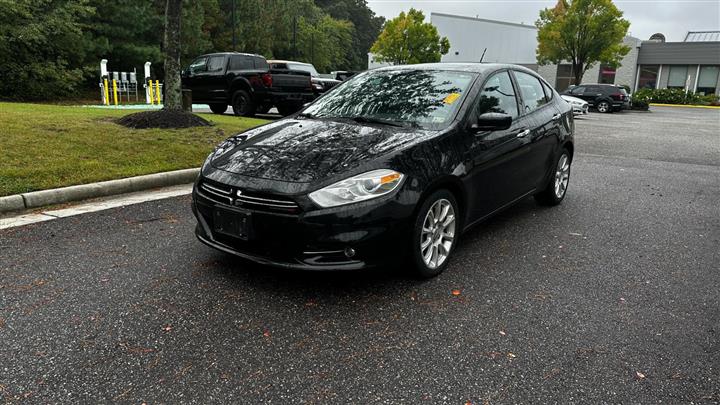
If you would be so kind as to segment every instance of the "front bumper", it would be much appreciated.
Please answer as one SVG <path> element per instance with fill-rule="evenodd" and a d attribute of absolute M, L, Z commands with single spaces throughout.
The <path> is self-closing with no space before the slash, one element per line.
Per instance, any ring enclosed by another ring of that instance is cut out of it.
<path fill-rule="evenodd" d="M 295 214 L 271 212 L 231 203 L 225 204 L 212 200 L 199 187 L 197 183 L 193 191 L 192 209 L 198 221 L 195 232 L 201 242 L 211 247 L 261 264 L 290 269 L 309 270 L 353 270 L 376 266 L 401 257 L 405 246 L 409 246 L 410 226 L 414 205 L 402 204 L 397 194 L 371 201 L 328 209 L 310 208 L 302 198 L 298 198 L 301 211 Z M 251 216 L 249 236 L 248 240 L 215 232 L 213 220 L 215 210 L 242 210 Z M 348 249 L 353 249 L 354 255 L 347 257 Z"/>

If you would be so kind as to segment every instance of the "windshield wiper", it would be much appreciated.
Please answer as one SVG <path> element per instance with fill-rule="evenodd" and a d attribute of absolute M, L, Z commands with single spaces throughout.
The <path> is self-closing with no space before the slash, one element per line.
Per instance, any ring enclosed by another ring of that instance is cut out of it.
<path fill-rule="evenodd" d="M 402 122 L 372 117 L 362 116 L 356 116 L 354 117 L 341 117 L 343 118 L 347 118 L 359 123 L 372 123 L 385 125 L 397 127 L 407 127 L 409 123 Z"/>
<path fill-rule="evenodd" d="M 299 117 L 313 119 L 319 118 L 318 117 L 314 115 L 309 113 L 305 113 L 303 112 L 304 113 L 300 113 L 296 116 Z"/>

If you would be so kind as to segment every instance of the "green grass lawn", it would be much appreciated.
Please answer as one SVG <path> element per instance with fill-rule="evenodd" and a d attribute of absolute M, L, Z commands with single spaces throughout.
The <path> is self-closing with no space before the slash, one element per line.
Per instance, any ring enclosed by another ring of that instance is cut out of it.
<path fill-rule="evenodd" d="M 83 107 L 12 103 L 0 103 L 0 196 L 86 183 L 187 168 L 198 167 L 218 142 L 242 130 L 263 124 L 265 120 L 206 114 L 200 114 L 206 119 L 213 122 L 214 126 L 175 130 L 155 129 L 129 129 L 114 123 L 114 119 L 137 111 L 100 109 Z"/>

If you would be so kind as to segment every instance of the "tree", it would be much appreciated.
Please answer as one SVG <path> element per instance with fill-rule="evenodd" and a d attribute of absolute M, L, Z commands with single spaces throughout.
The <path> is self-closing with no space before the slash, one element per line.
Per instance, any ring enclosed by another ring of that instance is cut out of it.
<path fill-rule="evenodd" d="M 440 37 L 435 26 L 429 23 L 425 23 L 422 11 L 411 8 L 408 13 L 401 12 L 399 16 L 387 22 L 379 37 L 372 46 L 370 50 L 375 55 L 375 59 L 380 62 L 389 62 L 395 64 L 410 64 L 432 62 L 439 62 L 442 55 L 447 54 L 450 47 L 449 40 L 445 37 Z"/>
<path fill-rule="evenodd" d="M 337 20 L 326 14 L 322 14 L 318 21 L 310 21 L 302 17 L 298 20 L 298 45 L 299 59 L 313 64 L 318 71 L 325 72 L 335 70 L 340 66 L 348 66 L 348 44 L 352 44 L 353 25 L 349 21 Z"/>
<path fill-rule="evenodd" d="M 164 69 L 165 73 L 164 82 L 164 108 L 170 110 L 182 110 L 181 74 L 180 58 L 181 54 L 180 44 L 181 30 L 182 0 L 166 0 L 164 43 Z"/>
<path fill-rule="evenodd" d="M 629 21 L 622 18 L 623 13 L 609 0 L 559 0 L 555 8 L 542 10 L 536 24 L 538 28 L 538 37 L 537 60 L 540 65 L 561 63 L 568 60 L 571 64 L 576 86 L 580 84 L 585 71 L 598 62 L 615 67 L 619 66 L 620 61 L 631 49 L 622 43 L 630 25 Z"/>

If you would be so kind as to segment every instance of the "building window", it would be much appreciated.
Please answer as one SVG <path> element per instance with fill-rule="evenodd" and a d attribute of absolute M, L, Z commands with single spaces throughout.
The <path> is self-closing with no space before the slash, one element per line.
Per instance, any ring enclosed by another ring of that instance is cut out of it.
<path fill-rule="evenodd" d="M 718 80 L 718 76 L 720 71 L 720 66 L 701 66 L 699 76 L 697 80 L 697 88 L 696 92 L 706 95 L 715 93 L 717 89 Z"/>
<path fill-rule="evenodd" d="M 559 92 L 566 90 L 571 84 L 574 84 L 574 77 L 571 64 L 558 64 L 557 68 L 555 89 Z"/>
<path fill-rule="evenodd" d="M 670 65 L 668 80 L 667 88 L 674 88 L 685 89 L 687 84 L 688 74 L 688 67 L 679 65 Z"/>
<path fill-rule="evenodd" d="M 639 89 L 647 88 L 654 89 L 656 88 L 659 65 L 641 65 L 637 87 Z"/>
<path fill-rule="evenodd" d="M 599 77 L 598 82 L 602 84 L 614 84 L 615 82 L 616 69 L 608 65 L 601 65 L 599 71 Z"/>

